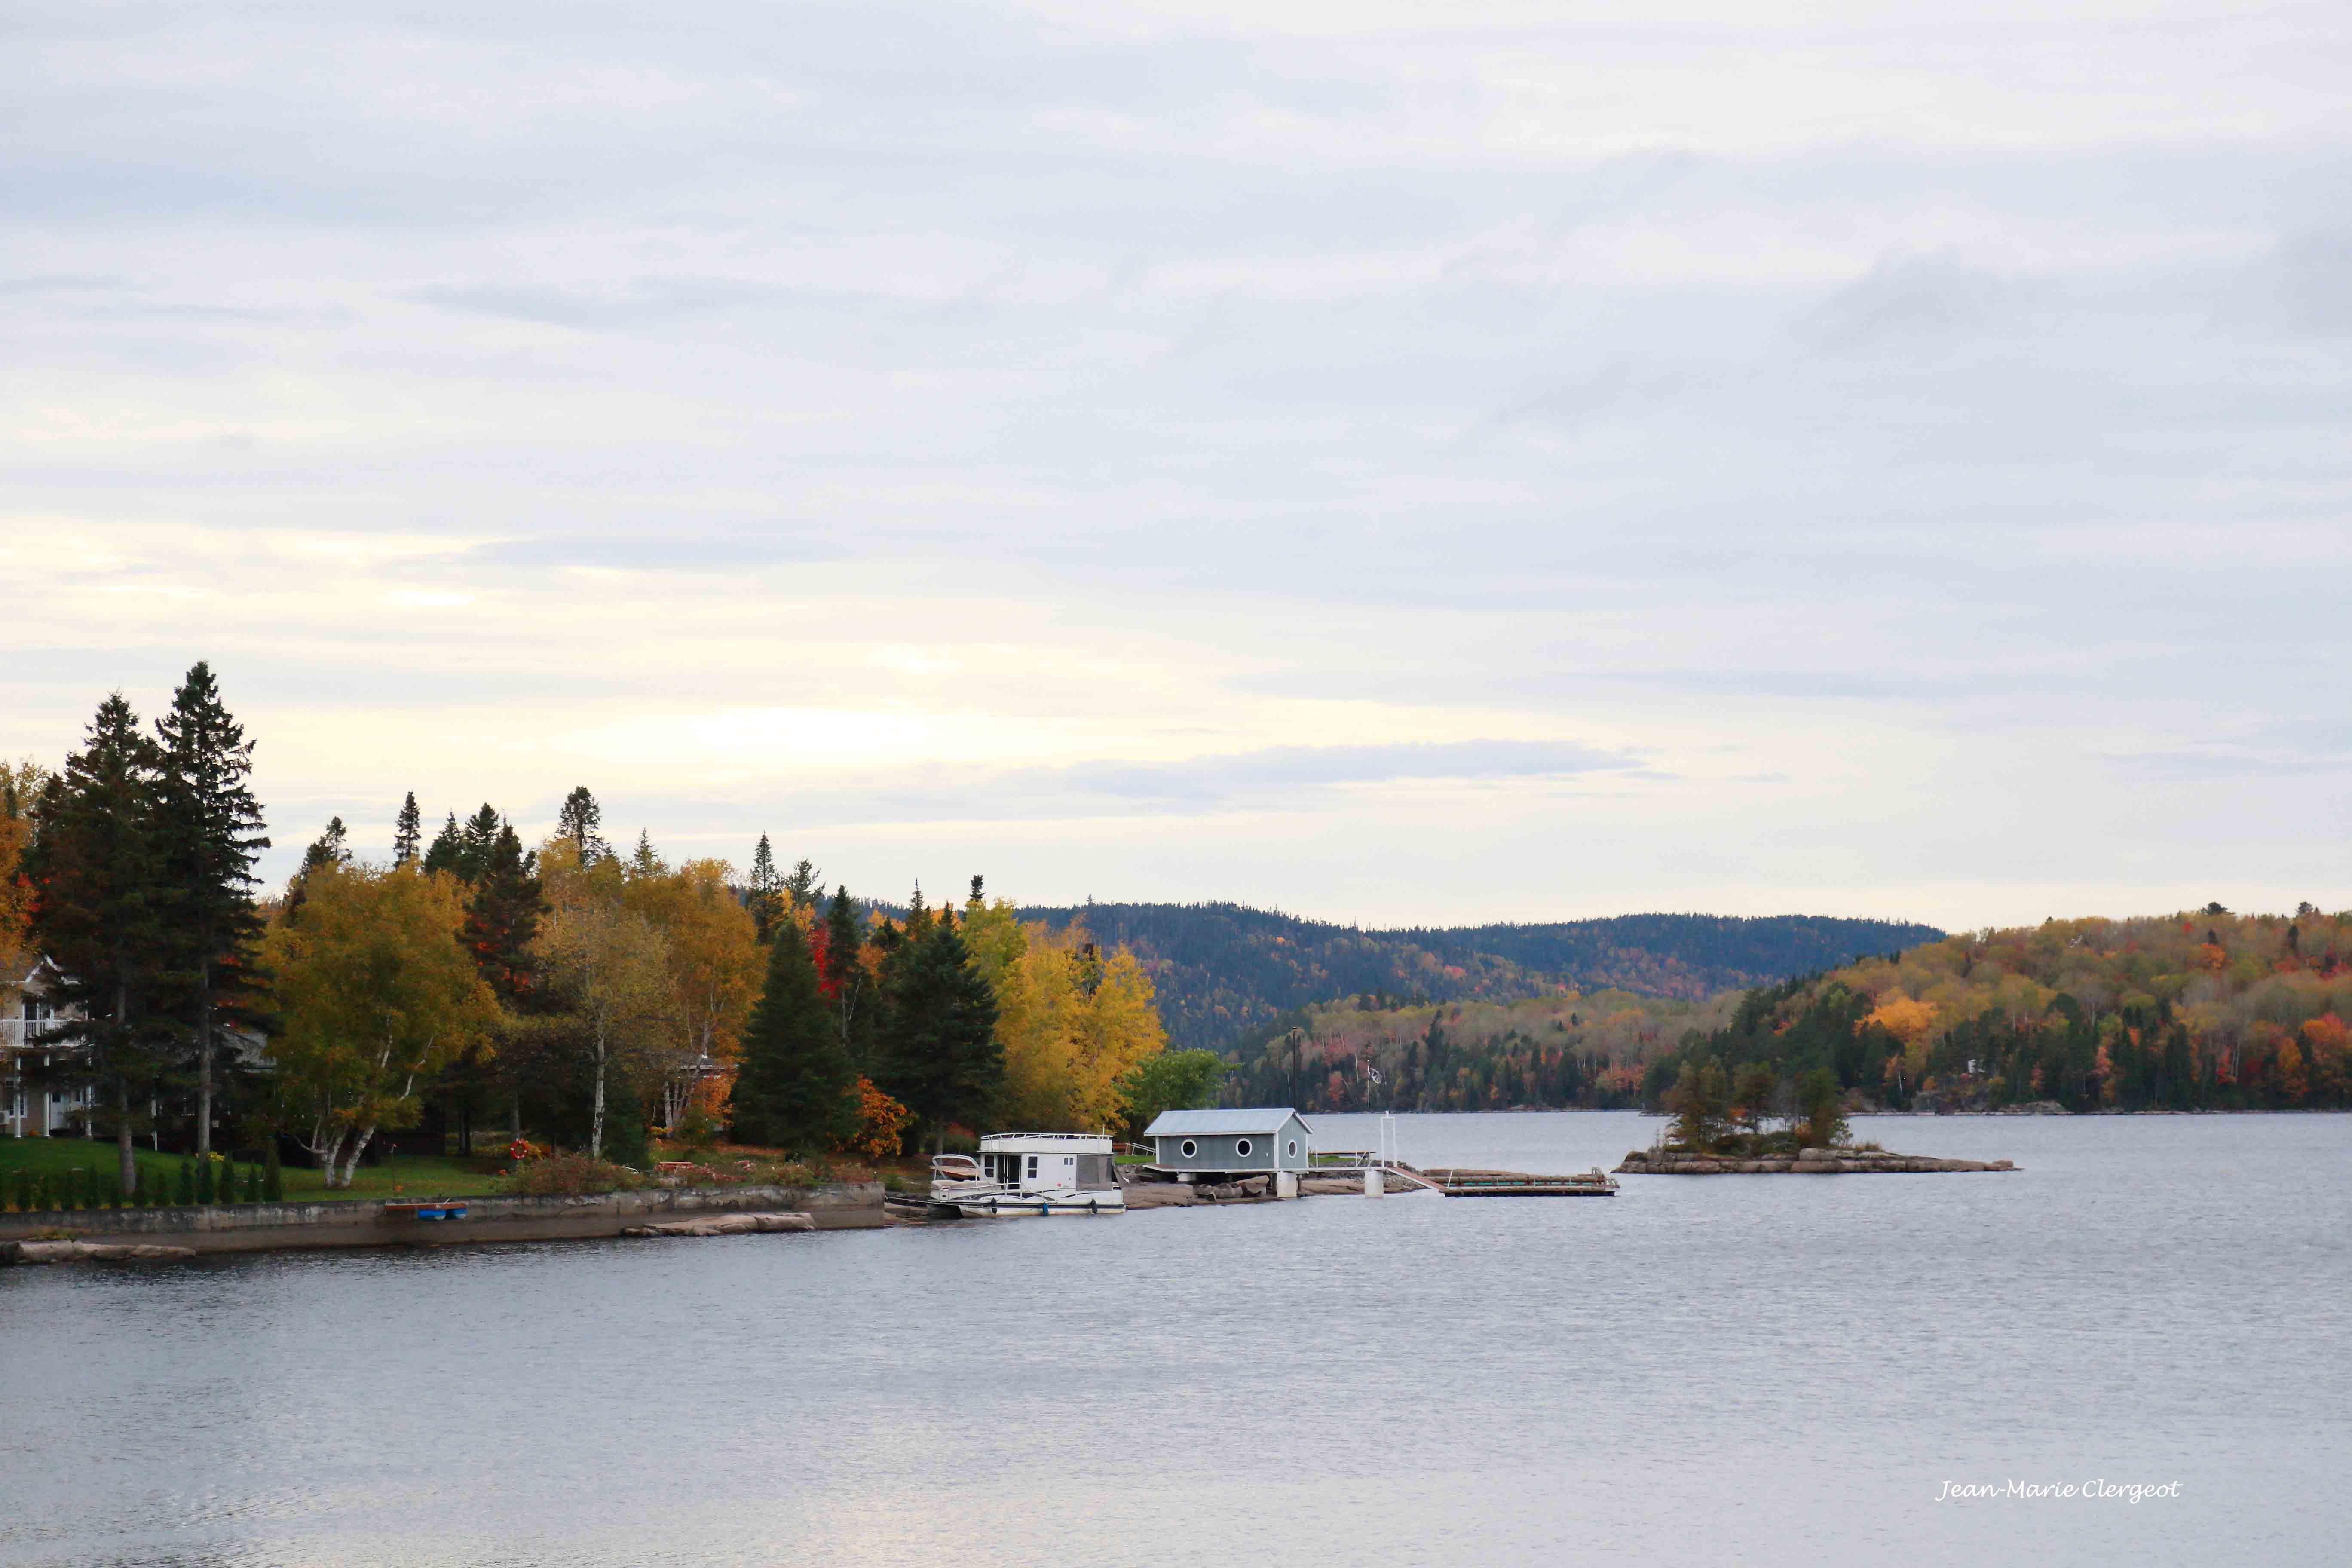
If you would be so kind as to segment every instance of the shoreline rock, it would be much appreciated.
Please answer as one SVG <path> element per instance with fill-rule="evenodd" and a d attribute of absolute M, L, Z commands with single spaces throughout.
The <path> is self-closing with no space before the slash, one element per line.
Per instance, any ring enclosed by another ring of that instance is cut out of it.
<path fill-rule="evenodd" d="M 83 1261 L 175 1261 L 190 1259 L 197 1255 L 194 1248 L 154 1244 L 91 1243 L 74 1240 L 0 1242 L 0 1264 L 43 1265 Z"/>
<path fill-rule="evenodd" d="M 625 1237 L 711 1237 L 745 1234 L 793 1233 L 813 1231 L 816 1226 L 813 1216 L 804 1213 L 738 1213 L 625 1227 L 619 1233 Z"/>

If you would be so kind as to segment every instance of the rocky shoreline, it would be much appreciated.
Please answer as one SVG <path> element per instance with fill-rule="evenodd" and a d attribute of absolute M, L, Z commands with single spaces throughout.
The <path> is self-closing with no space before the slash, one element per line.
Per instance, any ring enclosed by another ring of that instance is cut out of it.
<path fill-rule="evenodd" d="M 1741 1157 L 1656 1150 L 1630 1152 L 1615 1173 L 1702 1175 L 1727 1173 L 1913 1173 L 2013 1171 L 2018 1168 L 2009 1160 L 1987 1162 L 1902 1155 L 1881 1151 L 1808 1148 L 1792 1156 Z"/>

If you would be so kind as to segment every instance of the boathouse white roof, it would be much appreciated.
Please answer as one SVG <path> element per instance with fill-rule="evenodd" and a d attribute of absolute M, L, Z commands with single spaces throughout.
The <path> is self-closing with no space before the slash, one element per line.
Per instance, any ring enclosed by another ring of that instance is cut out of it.
<path fill-rule="evenodd" d="M 1297 1113 L 1288 1107 L 1169 1110 L 1161 1112 L 1143 1133 L 1146 1138 L 1167 1136 L 1214 1136 L 1238 1134 L 1273 1134 Z"/>

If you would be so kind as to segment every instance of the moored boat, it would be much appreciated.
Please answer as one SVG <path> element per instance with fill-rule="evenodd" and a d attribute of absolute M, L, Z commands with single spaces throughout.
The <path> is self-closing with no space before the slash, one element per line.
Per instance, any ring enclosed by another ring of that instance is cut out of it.
<path fill-rule="evenodd" d="M 983 1136 L 976 1162 L 970 1156 L 940 1155 L 932 1162 L 931 1211 L 970 1217 L 1012 1217 L 1118 1214 L 1126 1211 L 1108 1135 L 1013 1132 Z"/>

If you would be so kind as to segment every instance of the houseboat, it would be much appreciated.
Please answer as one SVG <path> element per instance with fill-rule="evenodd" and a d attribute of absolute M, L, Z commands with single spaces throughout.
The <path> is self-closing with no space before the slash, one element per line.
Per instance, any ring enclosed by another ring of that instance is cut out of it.
<path fill-rule="evenodd" d="M 978 1157 L 942 1154 L 932 1162 L 931 1210 L 971 1217 L 1120 1214 L 1126 1209 L 1113 1158 L 1112 1141 L 1108 1135 L 1018 1132 L 985 1135 L 981 1141 Z"/>

